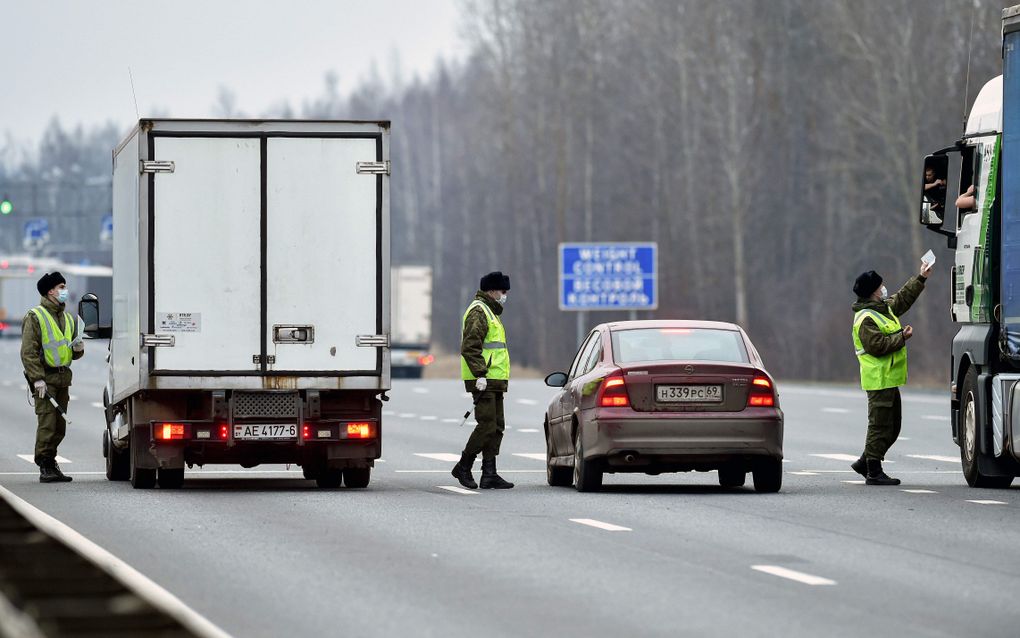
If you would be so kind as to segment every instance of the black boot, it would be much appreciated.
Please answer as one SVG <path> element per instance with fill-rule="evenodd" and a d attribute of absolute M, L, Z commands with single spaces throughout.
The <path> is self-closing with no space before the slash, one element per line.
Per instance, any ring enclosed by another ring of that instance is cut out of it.
<path fill-rule="evenodd" d="M 487 459 L 483 458 L 482 465 L 482 473 L 480 485 L 481 489 L 509 489 L 514 487 L 514 484 L 506 481 L 497 474 L 496 467 L 496 462 L 495 458 Z"/>
<path fill-rule="evenodd" d="M 473 478 L 471 471 L 473 464 L 475 460 L 475 456 L 462 453 L 461 460 L 456 464 L 451 473 L 457 479 L 463 487 L 470 489 L 477 489 L 478 485 Z"/>
<path fill-rule="evenodd" d="M 862 453 L 861 457 L 850 466 L 853 470 L 862 476 L 867 478 L 867 469 L 866 458 Z"/>
<path fill-rule="evenodd" d="M 866 461 L 867 467 L 867 474 L 865 484 L 870 485 L 891 486 L 900 485 L 900 480 L 895 478 L 890 477 L 883 472 L 881 460 L 868 458 Z"/>
<path fill-rule="evenodd" d="M 67 482 L 71 481 L 72 477 L 64 475 L 60 470 L 55 461 L 49 460 L 43 462 L 40 466 L 40 476 L 39 481 L 42 483 Z"/>

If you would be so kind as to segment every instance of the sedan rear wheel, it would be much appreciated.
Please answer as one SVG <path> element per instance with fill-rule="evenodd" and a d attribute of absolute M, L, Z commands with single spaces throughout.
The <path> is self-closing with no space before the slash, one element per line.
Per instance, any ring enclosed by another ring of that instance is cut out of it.
<path fill-rule="evenodd" d="M 774 493 L 780 491 L 782 484 L 782 460 L 773 458 L 765 458 L 757 460 L 752 468 L 754 486 L 755 490 L 760 493 Z"/>
<path fill-rule="evenodd" d="M 575 489 L 580 492 L 598 491 L 602 487 L 603 471 L 596 460 L 585 460 L 584 456 L 581 430 L 579 426 L 575 435 L 574 447 L 575 451 L 574 461 L 573 476 Z"/>

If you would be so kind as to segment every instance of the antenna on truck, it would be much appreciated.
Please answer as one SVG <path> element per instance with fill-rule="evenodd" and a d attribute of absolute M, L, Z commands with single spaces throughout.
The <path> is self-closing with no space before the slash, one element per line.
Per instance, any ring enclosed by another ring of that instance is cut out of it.
<path fill-rule="evenodd" d="M 129 77 L 132 93 L 136 115 L 136 119 L 140 119 L 137 103 L 137 99 L 134 86 L 133 77 L 130 66 L 128 68 Z"/>
<path fill-rule="evenodd" d="M 968 41 L 968 49 L 967 66 L 965 86 L 965 96 L 963 106 L 963 130 L 966 131 L 967 121 L 967 109 L 969 102 L 969 84 L 971 65 L 971 60 L 973 33 L 974 16 L 977 6 L 977 0 L 973 0 L 971 6 L 970 23 Z"/>

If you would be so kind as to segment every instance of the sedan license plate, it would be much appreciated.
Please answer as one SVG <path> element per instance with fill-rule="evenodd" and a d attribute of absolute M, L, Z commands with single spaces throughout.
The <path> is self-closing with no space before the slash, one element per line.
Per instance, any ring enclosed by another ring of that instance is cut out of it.
<path fill-rule="evenodd" d="M 723 401 L 721 385 L 656 385 L 656 400 L 660 402 L 691 403 L 717 403 Z"/>
<path fill-rule="evenodd" d="M 297 424 L 235 424 L 233 427 L 234 440 L 252 440 L 261 441 L 284 440 L 296 440 L 297 436 Z"/>

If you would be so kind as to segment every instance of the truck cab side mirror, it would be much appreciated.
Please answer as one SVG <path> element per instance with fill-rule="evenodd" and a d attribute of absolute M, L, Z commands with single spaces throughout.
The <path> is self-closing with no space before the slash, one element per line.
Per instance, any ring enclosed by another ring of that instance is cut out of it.
<path fill-rule="evenodd" d="M 947 189 L 949 165 L 949 159 L 945 154 L 939 155 L 930 155 L 925 158 L 920 204 L 920 223 L 934 230 L 942 227 L 947 217 L 946 208 Z"/>
<path fill-rule="evenodd" d="M 78 307 L 78 313 L 85 325 L 84 334 L 85 338 L 94 339 L 101 339 L 110 338 L 112 331 L 112 327 L 108 326 L 102 327 L 99 325 L 100 315 L 98 297 L 92 293 L 85 293 L 79 302 Z"/>

